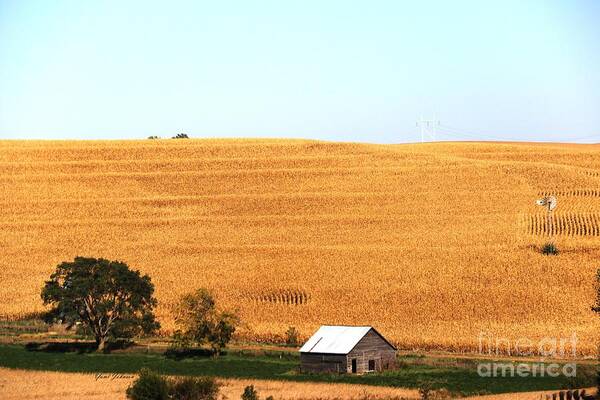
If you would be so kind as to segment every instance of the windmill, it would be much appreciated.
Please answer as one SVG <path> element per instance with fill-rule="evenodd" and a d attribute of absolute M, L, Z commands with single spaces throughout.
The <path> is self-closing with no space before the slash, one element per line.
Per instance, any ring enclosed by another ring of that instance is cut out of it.
<path fill-rule="evenodd" d="M 557 206 L 557 198 L 554 196 L 546 196 L 541 199 L 536 200 L 536 204 L 539 206 L 544 206 L 547 210 L 547 218 L 548 232 L 551 243 L 553 239 L 553 216 L 552 212 Z"/>

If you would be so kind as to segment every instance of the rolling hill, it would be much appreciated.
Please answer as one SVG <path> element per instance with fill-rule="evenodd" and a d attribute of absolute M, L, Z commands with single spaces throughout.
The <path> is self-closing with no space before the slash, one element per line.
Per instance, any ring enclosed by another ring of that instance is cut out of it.
<path fill-rule="evenodd" d="M 480 337 L 506 340 L 578 337 L 577 350 L 582 354 L 594 353 L 600 336 L 599 318 L 591 312 L 595 271 L 600 267 L 600 145 L 501 143 L 440 143 L 388 145 L 257 139 L 251 140 L 44 141 L 0 141 L 0 316 L 14 319 L 41 310 L 40 288 L 59 262 L 81 255 L 122 260 L 150 275 L 156 284 L 160 318 L 166 331 L 173 327 L 168 308 L 181 294 L 203 286 L 212 289 L 224 306 L 238 308 L 243 320 L 242 336 L 263 341 L 282 336 L 289 326 L 296 326 L 305 337 L 320 324 L 370 324 L 402 347 L 476 352 Z M 534 200 L 547 193 L 557 194 L 559 203 L 555 218 L 559 256 L 543 256 L 538 249 L 547 239 L 544 210 L 534 204 Z"/>

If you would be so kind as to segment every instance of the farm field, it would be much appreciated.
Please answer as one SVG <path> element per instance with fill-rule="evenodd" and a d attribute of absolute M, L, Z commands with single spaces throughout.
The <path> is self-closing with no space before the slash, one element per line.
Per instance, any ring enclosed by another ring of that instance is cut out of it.
<path fill-rule="evenodd" d="M 281 338 L 289 326 L 295 326 L 306 338 L 321 324 L 372 325 L 403 349 L 440 349 L 454 351 L 477 351 L 481 332 L 487 338 L 539 340 L 544 337 L 569 338 L 576 332 L 579 355 L 593 355 L 600 337 L 599 320 L 592 312 L 594 272 L 600 267 L 600 145 L 488 143 L 445 143 L 386 145 L 259 139 L 237 140 L 55 141 L 0 141 L 0 316 L 13 319 L 42 310 L 40 288 L 58 263 L 80 255 L 122 260 L 152 277 L 159 302 L 158 315 L 166 332 L 173 328 L 168 309 L 181 294 L 203 286 L 212 289 L 222 305 L 238 309 L 244 322 L 240 337 L 266 341 Z M 561 252 L 558 256 L 542 256 L 537 248 L 546 241 L 545 212 L 533 202 L 544 194 L 557 194 L 559 206 L 555 213 L 556 243 Z"/>
<path fill-rule="evenodd" d="M 14 370 L 0 368 L 0 394 L 4 400 L 38 399 L 42 400 L 77 400 L 83 397 L 89 400 L 104 400 L 108 399 L 126 400 L 125 390 L 134 379 L 133 375 L 91 374 Z M 263 398 L 270 395 L 279 400 L 322 399 L 350 400 L 363 398 L 367 390 L 370 395 L 369 399 L 419 399 L 418 390 L 345 384 L 289 382 L 262 380 L 221 379 L 220 398 L 229 399 L 238 399 L 247 385 L 253 385 Z"/>
<path fill-rule="evenodd" d="M 125 391 L 134 378 L 129 375 L 100 375 L 100 379 L 93 374 L 14 370 L 0 368 L 0 393 L 5 400 L 39 399 L 48 400 L 73 400 L 80 399 L 84 394 L 88 400 L 104 400 L 109 398 L 116 400 L 126 400 Z M 316 399 L 325 400 L 330 399 L 341 400 L 364 399 L 367 392 L 370 399 L 419 399 L 417 390 L 344 384 L 269 381 L 271 380 L 255 380 L 221 379 L 221 395 L 228 399 L 238 398 L 246 385 L 253 385 L 261 396 L 271 395 L 278 400 L 301 400 Z M 548 392 L 527 392 L 468 397 L 473 400 L 530 400 L 539 399 L 540 395 Z"/>

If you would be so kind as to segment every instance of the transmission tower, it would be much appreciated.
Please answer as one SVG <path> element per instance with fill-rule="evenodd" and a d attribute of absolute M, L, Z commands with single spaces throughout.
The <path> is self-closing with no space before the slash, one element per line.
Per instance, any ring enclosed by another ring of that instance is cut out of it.
<path fill-rule="evenodd" d="M 432 119 L 424 119 L 422 116 L 418 122 L 417 120 L 416 126 L 420 128 L 421 138 L 421 142 L 425 142 L 427 139 L 432 141 L 436 141 L 437 133 L 437 128 L 440 124 L 440 121 L 434 118 Z"/>

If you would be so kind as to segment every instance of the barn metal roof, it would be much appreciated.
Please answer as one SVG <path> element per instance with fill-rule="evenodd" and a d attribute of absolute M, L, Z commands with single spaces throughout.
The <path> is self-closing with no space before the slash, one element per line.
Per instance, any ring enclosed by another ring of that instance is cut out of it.
<path fill-rule="evenodd" d="M 356 345 L 373 327 L 368 326 L 321 326 L 313 336 L 301 347 L 300 352 L 311 353 L 348 354 Z"/>

